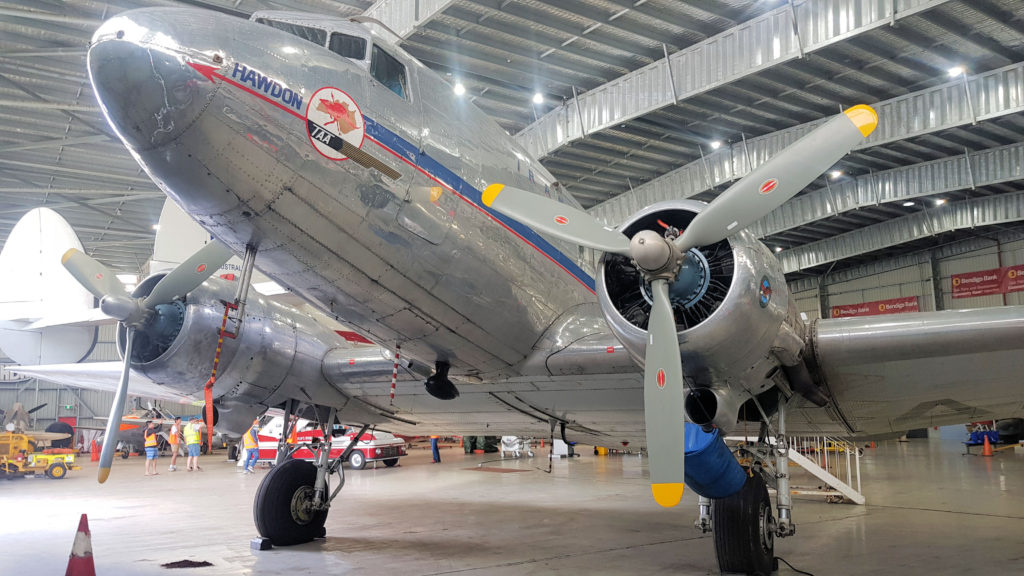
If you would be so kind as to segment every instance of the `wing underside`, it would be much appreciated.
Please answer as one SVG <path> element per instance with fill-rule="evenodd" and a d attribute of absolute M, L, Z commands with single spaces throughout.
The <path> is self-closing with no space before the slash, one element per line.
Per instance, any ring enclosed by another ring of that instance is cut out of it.
<path fill-rule="evenodd" d="M 1024 306 L 918 313 L 856 318 L 818 320 L 813 327 L 813 355 L 835 401 L 832 409 L 799 409 L 794 417 L 802 421 L 797 426 L 830 433 L 854 433 L 862 436 L 906 433 L 907 429 L 1024 416 Z"/>

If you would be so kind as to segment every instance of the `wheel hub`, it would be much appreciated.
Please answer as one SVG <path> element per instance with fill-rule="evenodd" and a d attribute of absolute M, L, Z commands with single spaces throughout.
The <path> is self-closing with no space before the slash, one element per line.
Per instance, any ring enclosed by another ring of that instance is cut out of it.
<path fill-rule="evenodd" d="M 762 503 L 759 510 L 758 527 L 760 545 L 765 552 L 770 552 L 773 548 L 775 526 L 775 522 L 772 516 L 771 507 Z"/>
<path fill-rule="evenodd" d="M 313 504 L 313 488 L 310 486 L 301 486 L 293 495 L 290 508 L 291 514 L 296 523 L 304 525 L 310 523 L 313 519 L 314 515 Z"/>

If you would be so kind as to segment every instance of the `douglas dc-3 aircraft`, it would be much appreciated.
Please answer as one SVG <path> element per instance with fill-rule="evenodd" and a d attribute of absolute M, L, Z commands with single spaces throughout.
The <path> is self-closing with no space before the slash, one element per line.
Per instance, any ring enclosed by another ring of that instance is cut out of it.
<path fill-rule="evenodd" d="M 713 531 L 720 567 L 727 572 L 769 572 L 775 538 L 793 534 L 786 462 L 786 433 L 815 431 L 857 436 L 898 433 L 912 427 L 1022 414 L 1018 356 L 1024 344 L 1024 309 L 1000 308 L 802 322 L 775 257 L 744 228 L 800 191 L 875 128 L 878 115 L 862 104 L 835 116 L 736 183 L 710 204 L 684 200 L 651 204 L 614 229 L 597 222 L 499 127 L 471 105 L 453 96 L 448 84 L 364 23 L 316 15 L 263 11 L 247 21 L 194 9 L 147 9 L 122 13 L 97 30 L 87 58 L 91 82 L 107 118 L 135 159 L 166 193 L 217 239 L 169 274 L 150 277 L 128 296 L 103 266 L 76 250 L 65 255 L 65 265 L 121 323 L 119 341 L 125 360 L 118 398 L 123 398 L 130 372 L 197 398 L 205 393 L 221 409 L 221 429 L 243 428 L 255 413 L 276 406 L 328 424 L 338 417 L 400 432 L 505 433 L 545 435 L 557 426 L 575 439 L 608 446 L 627 441 L 647 446 L 652 493 L 662 507 L 678 504 L 686 483 L 700 495 L 699 527 Z M 332 333 L 253 304 L 241 311 L 225 310 L 225 303 L 244 302 L 244 294 L 208 275 L 233 253 L 246 254 L 246 262 L 387 350 L 401 351 L 401 385 L 390 399 L 389 359 L 370 347 L 376 377 L 362 377 L 360 360 L 336 352 Z M 286 461 L 264 477 L 253 509 L 259 533 L 281 546 L 321 537 L 332 498 L 331 476 L 343 470 L 325 454 L 318 462 Z M 745 449 L 755 464 L 741 469 L 718 434 L 747 427 L 759 429 L 762 442 Z M 239 336 L 223 340 L 216 379 L 206 388 L 221 325 L 229 315 Z M 604 252 L 596 269 L 581 258 L 580 245 Z M 778 489 L 777 517 L 773 516 L 766 485 Z M 112 455 L 104 445 L 100 480 L 108 474 Z"/>

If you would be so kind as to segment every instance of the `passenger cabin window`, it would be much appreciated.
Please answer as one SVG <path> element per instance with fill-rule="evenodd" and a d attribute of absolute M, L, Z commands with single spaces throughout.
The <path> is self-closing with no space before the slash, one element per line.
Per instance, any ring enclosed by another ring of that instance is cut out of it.
<path fill-rule="evenodd" d="M 401 64 L 398 60 L 383 50 L 375 44 L 372 49 L 372 55 L 370 68 L 371 76 L 400 97 L 406 98 L 407 88 L 407 79 L 405 66 Z"/>
<path fill-rule="evenodd" d="M 264 18 L 257 18 L 256 23 L 264 24 L 283 31 L 323 47 L 326 43 L 327 37 L 327 32 L 321 29 L 285 22 L 272 20 Z"/>
<path fill-rule="evenodd" d="M 348 58 L 356 60 L 364 60 L 367 41 L 363 38 L 336 32 L 331 35 L 329 49 L 339 55 Z"/>

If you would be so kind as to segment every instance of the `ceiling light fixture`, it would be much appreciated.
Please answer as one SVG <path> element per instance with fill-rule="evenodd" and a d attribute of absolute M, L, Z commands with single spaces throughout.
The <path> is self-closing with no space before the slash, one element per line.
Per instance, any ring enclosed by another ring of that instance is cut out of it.
<path fill-rule="evenodd" d="M 830 176 L 833 180 L 837 179 L 843 175 L 843 171 L 839 170 L 834 170 L 830 172 Z"/>
<path fill-rule="evenodd" d="M 911 201 L 907 201 L 902 203 L 902 206 L 907 207 L 914 206 L 915 204 L 915 202 Z"/>
<path fill-rule="evenodd" d="M 942 198 L 935 200 L 936 207 L 937 206 L 941 206 L 947 203 L 947 200 Z"/>
<path fill-rule="evenodd" d="M 953 78 L 965 73 L 965 68 L 959 65 L 953 67 L 948 70 L 949 77 Z"/>
<path fill-rule="evenodd" d="M 720 148 L 722 144 L 721 141 L 715 140 L 717 141 L 713 141 L 710 143 L 710 147 L 714 150 L 716 150 Z"/>
<path fill-rule="evenodd" d="M 457 82 L 454 86 L 453 90 L 456 95 L 461 96 L 466 92 L 465 86 L 460 82 Z"/>
<path fill-rule="evenodd" d="M 542 104 L 544 101 L 544 96 L 539 92 L 538 92 L 533 95 L 532 102 L 535 104 Z"/>
<path fill-rule="evenodd" d="M 776 246 L 774 250 L 777 253 L 781 252 L 783 249 L 782 247 L 778 246 Z"/>
<path fill-rule="evenodd" d="M 156 231 L 160 229 L 160 225 L 158 224 L 153 224 L 152 227 L 153 230 Z"/>

